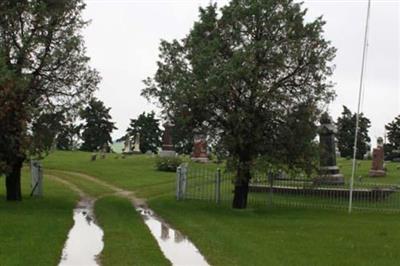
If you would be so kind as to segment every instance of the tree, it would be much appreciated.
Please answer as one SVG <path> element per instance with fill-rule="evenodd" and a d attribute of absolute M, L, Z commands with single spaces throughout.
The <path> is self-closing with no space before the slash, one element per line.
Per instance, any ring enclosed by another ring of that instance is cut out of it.
<path fill-rule="evenodd" d="M 28 130 L 39 116 L 44 113 L 72 112 L 89 99 L 96 88 L 99 78 L 98 73 L 88 66 L 89 59 L 85 54 L 85 48 L 80 31 L 88 23 L 81 18 L 81 13 L 85 6 L 82 0 L 59 1 L 41 0 L 20 1 L 4 0 L 0 2 L 0 72 L 1 76 L 0 87 L 0 105 L 2 137 L 0 139 L 0 159 L 2 167 L 1 172 L 6 174 L 7 200 L 21 200 L 20 171 L 30 146 Z"/>
<path fill-rule="evenodd" d="M 390 123 L 384 126 L 387 131 L 387 136 L 389 143 L 385 146 L 387 146 L 388 150 L 399 149 L 400 149 L 400 115 L 396 117 L 395 118 L 391 123 Z"/>
<path fill-rule="evenodd" d="M 139 115 L 137 119 L 131 119 L 130 125 L 127 130 L 127 134 L 131 139 L 135 139 L 136 134 L 140 134 L 140 149 L 143 154 L 147 151 L 152 151 L 153 153 L 157 153 L 158 149 L 161 145 L 161 140 L 162 132 L 159 126 L 159 120 L 155 118 L 155 114 L 153 111 L 147 114 L 144 112 Z"/>
<path fill-rule="evenodd" d="M 77 141 L 79 138 L 79 131 L 80 127 L 75 124 L 75 119 L 71 117 L 65 117 L 61 124 L 61 127 L 57 135 L 56 140 L 56 148 L 60 150 L 71 150 L 77 146 Z"/>
<path fill-rule="evenodd" d="M 74 141 L 78 138 L 79 134 L 79 127 L 78 127 L 73 124 L 63 124 L 60 131 L 56 138 L 56 148 L 60 150 L 64 150 L 67 151 L 71 150 L 76 147 L 76 141 Z"/>
<path fill-rule="evenodd" d="M 272 163 L 277 163 L 293 168 L 306 168 L 310 160 L 307 159 L 313 148 L 312 141 L 316 133 L 316 122 L 320 114 L 322 105 L 333 99 L 334 94 L 327 78 L 333 72 L 329 62 L 334 58 L 335 50 L 323 37 L 323 21 L 321 17 L 307 23 L 303 20 L 307 10 L 302 10 L 301 5 L 290 0 L 233 0 L 218 13 L 217 4 L 200 9 L 199 21 L 195 23 L 189 34 L 183 40 L 161 41 L 158 68 L 153 78 L 147 78 L 142 95 L 148 99 L 155 98 L 163 108 L 163 115 L 173 120 L 185 121 L 189 128 L 205 131 L 209 136 L 221 141 L 231 157 L 237 162 L 233 204 L 233 208 L 245 208 L 247 204 L 248 187 L 251 176 L 251 165 L 258 156 L 263 155 Z"/>
<path fill-rule="evenodd" d="M 353 157 L 353 152 L 355 131 L 356 117 L 356 113 L 353 114 L 346 106 L 343 106 L 342 116 L 338 118 L 337 125 L 338 132 L 337 134 L 338 148 L 342 157 Z M 364 159 L 364 154 L 371 149 L 369 144 L 371 140 L 368 134 L 368 130 L 370 127 L 370 120 L 361 113 L 359 116 L 359 128 L 357 140 L 357 147 L 356 158 L 360 160 Z"/>
<path fill-rule="evenodd" d="M 62 122 L 64 118 L 62 113 L 43 113 L 32 122 L 31 132 L 31 140 L 30 149 L 29 153 L 40 158 L 47 154 L 48 151 L 55 146 L 56 137 L 62 129 Z"/>
<path fill-rule="evenodd" d="M 173 117 L 173 122 L 174 126 L 172 132 L 171 130 L 173 145 L 174 143 L 174 150 L 179 154 L 184 154 L 189 155 L 192 153 L 194 140 L 194 126 L 188 123 L 184 118 L 177 116 Z"/>
<path fill-rule="evenodd" d="M 82 138 L 83 142 L 81 146 L 81 150 L 88 151 L 93 151 L 101 149 L 105 145 L 109 146 L 112 142 L 111 134 L 114 129 L 116 129 L 113 122 L 111 122 L 111 116 L 109 112 L 111 108 L 106 108 L 102 101 L 92 98 L 85 109 L 81 110 L 80 115 L 81 119 L 86 121 L 79 128 L 83 130 L 82 134 Z"/>

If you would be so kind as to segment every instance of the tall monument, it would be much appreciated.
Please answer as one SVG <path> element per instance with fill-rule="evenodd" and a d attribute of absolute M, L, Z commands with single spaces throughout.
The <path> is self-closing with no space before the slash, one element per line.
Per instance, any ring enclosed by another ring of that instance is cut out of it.
<path fill-rule="evenodd" d="M 176 156 L 176 152 L 174 151 L 174 147 L 172 137 L 172 132 L 174 125 L 170 122 L 166 122 L 164 125 L 163 123 L 164 131 L 162 138 L 162 149 L 160 153 L 160 156 L 164 157 L 165 156 Z"/>
<path fill-rule="evenodd" d="M 384 168 L 384 157 L 383 140 L 380 136 L 377 140 L 377 147 L 373 149 L 372 156 L 372 166 L 369 172 L 369 176 L 372 177 L 382 177 L 386 175 L 386 172 Z"/>
<path fill-rule="evenodd" d="M 344 175 L 340 174 L 339 169 L 336 164 L 336 149 L 335 134 L 338 132 L 331 118 L 327 113 L 323 113 L 320 120 L 320 126 L 318 130 L 319 136 L 319 151 L 320 159 L 319 176 L 314 179 L 315 183 L 324 184 L 335 184 L 337 185 L 344 184 Z"/>

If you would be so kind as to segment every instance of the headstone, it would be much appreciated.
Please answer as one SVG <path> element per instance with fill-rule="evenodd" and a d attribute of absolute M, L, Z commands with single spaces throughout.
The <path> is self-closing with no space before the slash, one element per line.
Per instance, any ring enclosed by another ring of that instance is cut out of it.
<path fill-rule="evenodd" d="M 176 151 L 175 153 L 172 139 L 172 131 L 174 126 L 172 123 L 168 122 L 166 122 L 163 126 L 165 130 L 164 131 L 162 138 L 162 149 L 160 152 L 160 156 L 164 157 L 169 156 L 176 156 Z"/>
<path fill-rule="evenodd" d="M 106 154 L 108 150 L 108 146 L 107 144 L 103 144 L 102 148 L 100 152 L 100 159 L 104 159 L 106 158 Z"/>
<path fill-rule="evenodd" d="M 31 160 L 31 186 L 32 190 L 31 192 L 31 196 L 42 196 L 43 194 L 43 188 L 42 184 L 43 178 L 43 173 L 41 165 L 39 161 L 35 160 Z"/>
<path fill-rule="evenodd" d="M 382 177 L 386 175 L 386 173 L 384 167 L 384 157 L 383 140 L 380 136 L 377 140 L 377 147 L 373 149 L 372 156 L 372 166 L 369 172 L 369 176 L 372 177 Z"/>
<path fill-rule="evenodd" d="M 130 136 L 127 136 L 124 143 L 124 148 L 122 149 L 122 153 L 125 154 L 130 154 L 132 151 L 132 146 L 131 141 L 129 137 Z"/>
<path fill-rule="evenodd" d="M 132 152 L 136 154 L 140 154 L 141 153 L 140 146 L 140 133 L 137 133 L 135 137 L 134 146 L 134 148 Z"/>
<path fill-rule="evenodd" d="M 196 134 L 194 137 L 194 142 L 193 151 L 191 159 L 194 161 L 199 162 L 206 163 L 208 162 L 207 145 L 206 138 L 204 134 Z"/>
<path fill-rule="evenodd" d="M 321 117 L 320 122 L 320 126 L 318 131 L 320 140 L 319 145 L 320 163 L 319 172 L 319 176 L 313 180 L 318 184 L 330 184 L 339 185 L 344 184 L 344 178 L 336 164 L 336 148 L 335 135 L 337 132 L 336 128 L 330 116 L 325 112 Z"/>

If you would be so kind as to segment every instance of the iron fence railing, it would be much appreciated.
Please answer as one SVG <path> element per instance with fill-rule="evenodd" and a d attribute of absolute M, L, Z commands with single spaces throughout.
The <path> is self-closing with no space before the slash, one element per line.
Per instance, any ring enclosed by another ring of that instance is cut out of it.
<path fill-rule="evenodd" d="M 327 208 L 338 208 L 347 209 L 350 195 L 349 184 L 333 185 L 313 182 L 313 179 L 299 178 L 284 178 L 277 175 L 269 174 L 263 175 L 259 174 L 252 177 L 249 185 L 248 202 L 249 205 L 282 205 Z M 189 199 L 204 200 L 216 203 L 229 203 L 233 201 L 234 179 L 234 174 L 220 170 L 196 169 L 187 168 L 187 165 L 181 165 L 177 170 L 176 196 L 177 200 Z M 400 185 L 359 182 L 354 183 L 353 197 L 353 209 L 379 210 L 386 211 L 400 211 Z"/>

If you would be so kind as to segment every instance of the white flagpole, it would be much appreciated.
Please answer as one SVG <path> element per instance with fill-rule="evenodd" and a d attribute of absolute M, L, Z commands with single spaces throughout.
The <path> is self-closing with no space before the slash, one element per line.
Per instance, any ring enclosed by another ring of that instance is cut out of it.
<path fill-rule="evenodd" d="M 369 20 L 370 12 L 371 0 L 369 0 L 368 3 L 366 22 L 364 38 L 363 50 L 362 63 L 361 69 L 360 84 L 358 96 L 358 104 L 356 116 L 356 124 L 354 140 L 353 155 L 352 169 L 352 173 L 350 182 L 349 205 L 348 211 L 351 213 L 352 209 L 353 187 L 354 185 L 354 178 L 356 165 L 357 143 L 358 134 L 359 126 L 359 116 L 361 103 L 361 99 L 363 88 L 363 83 L 366 61 L 366 55 L 368 43 L 368 32 Z"/>

